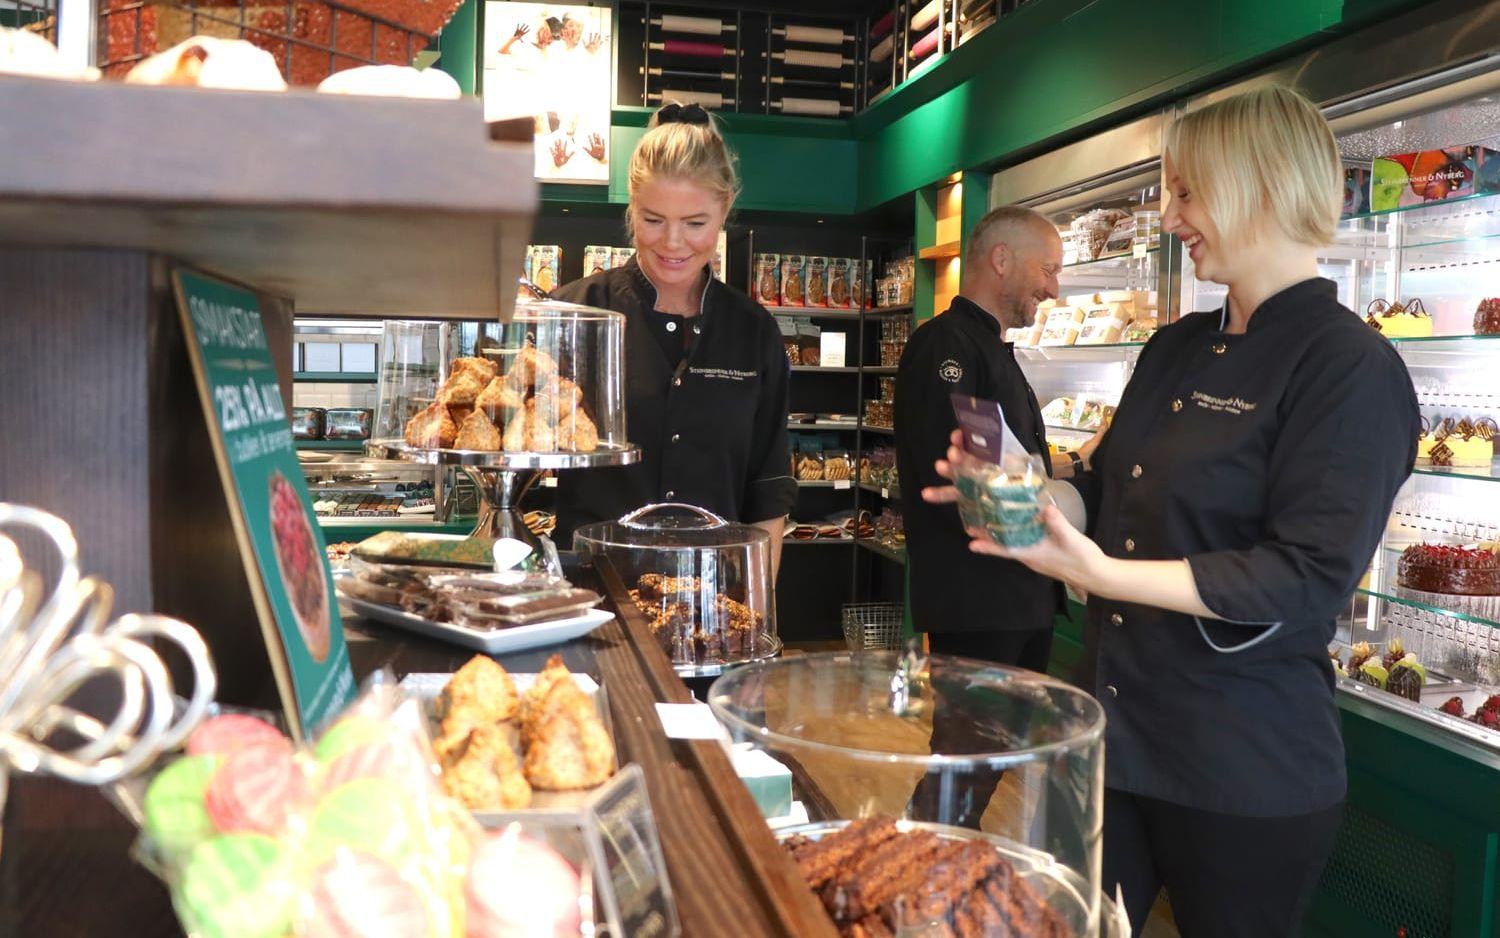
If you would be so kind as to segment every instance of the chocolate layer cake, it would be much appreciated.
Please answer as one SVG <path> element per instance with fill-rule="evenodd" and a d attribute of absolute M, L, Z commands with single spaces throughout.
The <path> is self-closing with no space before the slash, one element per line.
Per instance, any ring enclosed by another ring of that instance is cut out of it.
<path fill-rule="evenodd" d="M 1489 596 L 1500 595 L 1500 553 L 1489 549 L 1420 544 L 1408 547 L 1401 555 L 1398 566 L 1398 584 L 1406 588 L 1434 593 Z"/>
<path fill-rule="evenodd" d="M 1068 926 L 1019 876 L 993 846 L 978 840 L 946 840 L 924 830 L 902 832 L 890 817 L 855 821 L 842 830 L 815 840 L 794 836 L 784 844 L 845 938 L 883 938 L 896 935 L 903 928 L 924 928 L 923 933 L 951 935 L 961 938 L 1072 938 Z"/>

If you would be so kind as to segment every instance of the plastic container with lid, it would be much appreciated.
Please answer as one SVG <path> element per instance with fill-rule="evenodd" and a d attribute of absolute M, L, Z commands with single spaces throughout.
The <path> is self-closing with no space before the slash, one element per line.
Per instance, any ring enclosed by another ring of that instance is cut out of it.
<path fill-rule="evenodd" d="M 685 673 L 710 674 L 727 664 L 765 658 L 780 649 L 776 633 L 769 533 L 757 527 L 730 523 L 706 510 L 688 504 L 670 503 L 645 506 L 617 520 L 581 526 L 574 534 L 574 549 L 585 556 L 609 558 L 672 663 Z"/>
<path fill-rule="evenodd" d="M 521 301 L 512 322 L 386 322 L 373 443 L 419 450 L 458 450 L 479 453 L 605 453 L 627 449 L 623 380 L 623 314 L 553 301 Z"/>
<path fill-rule="evenodd" d="M 814 653 L 729 670 L 712 685 L 707 701 L 734 741 L 760 750 L 791 770 L 795 817 L 805 810 L 809 823 L 781 831 L 805 876 L 821 880 L 819 891 L 831 916 L 871 912 L 848 901 L 862 894 L 861 885 L 908 865 L 878 910 L 899 934 L 951 934 L 956 918 L 991 909 L 974 892 L 983 887 L 1004 889 L 1005 871 L 984 848 L 991 847 L 1025 887 L 1009 893 L 1012 903 L 1042 903 L 1064 928 L 1026 933 L 1084 936 L 1130 934 L 1118 911 L 1100 892 L 1104 711 L 1096 700 L 1069 684 L 1021 669 L 912 652 Z M 856 821 L 871 837 L 830 864 L 817 855 L 817 841 L 840 835 Z M 878 837 L 883 818 L 895 819 L 901 841 Z"/>

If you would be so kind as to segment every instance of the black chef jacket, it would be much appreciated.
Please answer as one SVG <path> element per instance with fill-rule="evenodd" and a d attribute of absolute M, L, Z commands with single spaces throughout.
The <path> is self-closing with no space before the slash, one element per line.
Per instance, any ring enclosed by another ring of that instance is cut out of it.
<path fill-rule="evenodd" d="M 577 526 L 599 520 L 611 520 L 650 502 L 675 501 L 698 505 L 734 521 L 750 523 L 786 516 L 797 495 L 796 483 L 789 473 L 788 410 L 789 365 L 775 319 L 748 296 L 711 277 L 703 293 L 701 314 L 687 319 L 653 315 L 657 291 L 633 258 L 622 267 L 592 275 L 557 289 L 554 298 L 625 313 L 625 390 L 628 439 L 643 450 L 642 462 L 628 467 L 562 472 L 558 489 L 557 543 L 567 547 Z M 674 367 L 655 329 L 665 329 L 669 322 L 692 331 L 685 356 Z"/>
<path fill-rule="evenodd" d="M 1334 282 L 1315 278 L 1290 287 L 1262 303 L 1242 335 L 1225 334 L 1226 311 L 1193 314 L 1161 330 L 1143 349 L 1110 429 L 1078 484 L 1089 510 L 1091 534 L 1107 555 L 1128 560 L 1187 559 L 1202 601 L 1223 623 L 1123 602 L 1089 600 L 1083 684 L 1101 700 L 1106 712 L 1106 783 L 1110 787 L 1202 810 L 1254 817 L 1293 816 L 1328 808 L 1345 797 L 1345 763 L 1328 654 L 1336 623 L 1378 545 L 1395 496 L 1414 464 L 1420 416 L 1410 376 L 1392 345 L 1338 302 Z"/>
<path fill-rule="evenodd" d="M 934 461 L 945 456 L 956 423 L 950 396 L 956 392 L 1001 403 L 1007 425 L 1028 452 L 1046 457 L 1047 447 L 1040 408 L 1009 344 L 1002 341 L 999 321 L 973 302 L 959 295 L 945 312 L 916 328 L 902 354 L 896 380 L 894 425 L 909 578 L 908 602 L 916 629 L 937 633 L 1050 628 L 1064 596 L 1060 584 L 1013 561 L 975 554 L 954 505 L 930 505 L 921 499 L 922 487 L 948 484 L 935 472 Z"/>

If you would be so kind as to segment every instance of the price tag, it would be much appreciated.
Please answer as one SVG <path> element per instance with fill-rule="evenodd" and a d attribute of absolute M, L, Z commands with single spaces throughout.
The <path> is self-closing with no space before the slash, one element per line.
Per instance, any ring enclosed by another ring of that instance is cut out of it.
<path fill-rule="evenodd" d="M 557 477 L 553 475 L 549 475 L 540 480 L 540 486 L 548 488 L 557 488 Z"/>
<path fill-rule="evenodd" d="M 1143 258 L 1148 255 L 1149 243 L 1142 241 L 1133 244 L 1133 258 Z"/>
<path fill-rule="evenodd" d="M 840 480 L 835 480 L 832 487 L 836 490 L 846 490 L 851 488 L 852 484 L 851 480 L 845 479 Z"/>
<path fill-rule="evenodd" d="M 882 498 L 890 498 L 889 488 L 883 487 L 880 489 Z"/>
<path fill-rule="evenodd" d="M 640 938 L 674 938 L 682 933 L 641 769 L 635 765 L 627 765 L 587 807 L 591 819 L 587 835 L 597 871 L 601 871 L 606 880 L 598 895 L 612 921 L 619 922 L 620 934 Z"/>

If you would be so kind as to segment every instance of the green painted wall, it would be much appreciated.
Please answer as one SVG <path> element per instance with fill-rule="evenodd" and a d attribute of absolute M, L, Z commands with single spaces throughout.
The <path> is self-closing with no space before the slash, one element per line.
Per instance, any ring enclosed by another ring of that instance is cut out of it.
<path fill-rule="evenodd" d="M 476 79 L 479 65 L 478 46 L 478 24 L 479 0 L 465 0 L 440 34 L 438 47 L 442 55 L 436 66 L 452 76 L 465 94 L 474 94 L 477 86 Z"/>
<path fill-rule="evenodd" d="M 723 116 L 727 137 L 739 154 L 746 185 L 741 208 L 832 214 L 861 213 L 933 183 L 955 171 L 993 165 L 1039 150 L 1042 146 L 1168 102 L 1290 49 L 1348 31 L 1376 17 L 1419 4 L 1414 0 L 1036 0 L 942 60 L 850 122 L 734 113 Z M 611 182 L 606 192 L 584 193 L 581 187 L 543 187 L 547 201 L 623 203 L 625 163 L 651 112 L 646 108 L 621 108 L 613 112 Z"/>

